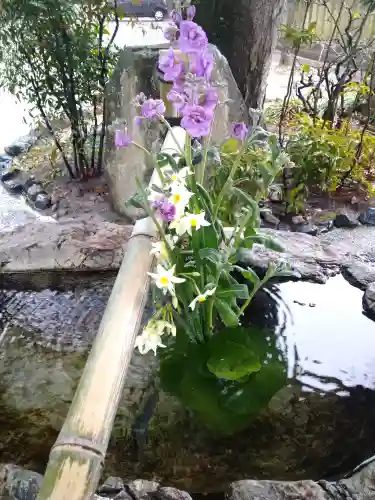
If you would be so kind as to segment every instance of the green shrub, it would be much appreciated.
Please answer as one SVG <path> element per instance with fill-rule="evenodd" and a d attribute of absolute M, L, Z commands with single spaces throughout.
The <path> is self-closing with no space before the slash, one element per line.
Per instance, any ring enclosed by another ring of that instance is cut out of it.
<path fill-rule="evenodd" d="M 331 124 L 319 119 L 314 120 L 306 114 L 299 114 L 289 125 L 289 138 L 286 149 L 292 161 L 296 164 L 297 168 L 293 169 L 295 189 L 289 194 L 292 202 L 299 198 L 307 196 L 309 189 L 317 188 L 324 192 L 332 192 L 345 183 L 362 186 L 371 193 L 373 189 L 370 182 L 375 165 L 374 157 L 375 145 L 375 137 L 354 127 L 347 122 L 343 122 L 340 128 L 331 128 Z"/>

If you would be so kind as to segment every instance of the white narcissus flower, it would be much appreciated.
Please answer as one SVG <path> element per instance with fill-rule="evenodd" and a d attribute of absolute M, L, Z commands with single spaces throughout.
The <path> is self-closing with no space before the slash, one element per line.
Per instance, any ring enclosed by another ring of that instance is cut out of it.
<path fill-rule="evenodd" d="M 161 261 L 167 261 L 169 256 L 168 253 L 167 247 L 165 243 L 165 241 L 157 241 L 159 242 L 152 243 L 152 248 L 150 252 L 151 255 L 156 255 L 157 259 Z M 177 239 L 175 236 L 174 238 L 170 235 L 166 235 L 166 239 L 171 250 L 175 249 L 175 242 Z"/>
<path fill-rule="evenodd" d="M 176 172 L 172 172 L 169 176 L 171 180 L 174 185 L 184 185 L 186 181 L 187 176 L 192 174 L 191 169 L 190 171 L 189 167 L 185 167 L 180 170 Z"/>
<path fill-rule="evenodd" d="M 192 311 L 193 310 L 195 309 L 197 303 L 202 303 L 206 302 L 207 298 L 210 296 L 214 295 L 215 291 L 216 291 L 216 287 L 214 288 L 209 290 L 202 294 L 198 294 L 198 295 L 189 305 Z"/>
<path fill-rule="evenodd" d="M 175 266 L 174 266 L 168 270 L 163 267 L 161 264 L 157 265 L 157 273 L 148 273 L 153 279 L 157 287 L 162 290 L 165 295 L 168 291 L 173 297 L 175 294 L 175 290 L 174 285 L 180 283 L 187 281 L 185 279 L 176 277 L 174 273 L 175 271 Z"/>
<path fill-rule="evenodd" d="M 162 348 L 166 347 L 162 342 L 161 338 L 163 334 L 167 332 L 174 336 L 176 335 L 176 329 L 175 325 L 162 320 L 151 320 L 144 329 L 142 333 L 136 339 L 135 346 L 141 354 L 145 354 L 151 350 L 153 351 L 156 356 L 158 346 Z"/>
<path fill-rule="evenodd" d="M 198 230 L 202 227 L 210 226 L 210 224 L 205 218 L 205 212 L 200 212 L 202 213 L 196 214 L 186 213 L 182 218 L 178 220 L 174 220 L 170 225 L 170 229 L 175 229 L 177 234 L 181 236 L 187 232 L 190 235 L 192 235 L 192 229 Z"/>
<path fill-rule="evenodd" d="M 169 200 L 169 202 L 173 204 L 176 208 L 176 217 L 174 218 L 179 218 L 183 215 L 184 211 L 190 200 L 193 195 L 193 193 L 188 190 L 184 185 L 180 184 L 171 184 L 171 194 Z"/>

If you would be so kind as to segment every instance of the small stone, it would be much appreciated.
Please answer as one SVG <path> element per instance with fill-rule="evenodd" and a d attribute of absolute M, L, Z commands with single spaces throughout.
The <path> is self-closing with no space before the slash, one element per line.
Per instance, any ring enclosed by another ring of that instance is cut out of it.
<path fill-rule="evenodd" d="M 269 200 L 275 202 L 282 202 L 283 200 L 283 188 L 280 186 L 275 186 L 275 188 L 271 190 L 270 194 L 269 195 Z"/>
<path fill-rule="evenodd" d="M 375 225 L 375 208 L 373 207 L 369 207 L 367 210 L 359 215 L 359 220 L 362 224 L 371 225 Z"/>
<path fill-rule="evenodd" d="M 13 193 L 22 193 L 23 189 L 23 184 L 15 179 L 11 178 L 4 181 L 3 182 L 3 183 L 7 190 L 11 191 Z"/>
<path fill-rule="evenodd" d="M 365 312 L 370 318 L 375 320 L 375 283 L 371 283 L 367 288 L 363 297 L 363 308 Z"/>
<path fill-rule="evenodd" d="M 3 170 L 5 171 L 0 172 L 0 179 L 3 183 L 4 182 L 13 178 L 20 173 L 20 170 L 15 168 L 14 169 L 10 168 L 8 169 Z"/>
<path fill-rule="evenodd" d="M 302 224 L 297 224 L 291 227 L 292 231 L 310 235 L 312 236 L 316 236 L 318 232 L 318 227 L 310 223 L 306 223 Z"/>
<path fill-rule="evenodd" d="M 346 213 L 340 213 L 342 214 L 337 214 L 335 220 L 334 218 L 334 223 L 335 227 L 340 228 L 353 228 L 359 226 L 359 222 L 357 220 L 353 215 Z"/>
<path fill-rule="evenodd" d="M 302 215 L 297 215 L 292 217 L 292 223 L 296 225 L 302 224 L 306 224 L 307 221 L 306 220 Z"/>
<path fill-rule="evenodd" d="M 110 495 L 116 495 L 122 491 L 124 490 L 124 484 L 121 478 L 115 477 L 109 477 L 103 484 L 99 489 L 98 492 L 99 494 Z"/>
<path fill-rule="evenodd" d="M 261 208 L 260 211 L 260 215 L 265 227 L 278 228 L 280 221 L 272 212 L 270 209 L 266 209 Z"/>
<path fill-rule="evenodd" d="M 13 161 L 13 158 L 10 156 L 4 155 L 0 155 L 0 171 L 4 169 L 9 169 Z"/>
<path fill-rule="evenodd" d="M 27 188 L 26 192 L 28 197 L 33 201 L 35 201 L 38 195 L 42 193 L 43 193 L 43 188 L 40 184 L 36 183 L 33 184 Z"/>
<path fill-rule="evenodd" d="M 19 141 L 15 141 L 15 142 L 8 146 L 4 148 L 4 149 L 7 154 L 8 155 L 13 156 L 17 156 L 23 153 L 25 153 L 29 150 L 31 146 L 30 143 L 26 142 Z"/>
<path fill-rule="evenodd" d="M 39 209 L 40 210 L 44 210 L 50 207 L 51 205 L 51 199 L 49 195 L 45 193 L 38 193 L 36 197 L 34 203 L 35 208 Z"/>

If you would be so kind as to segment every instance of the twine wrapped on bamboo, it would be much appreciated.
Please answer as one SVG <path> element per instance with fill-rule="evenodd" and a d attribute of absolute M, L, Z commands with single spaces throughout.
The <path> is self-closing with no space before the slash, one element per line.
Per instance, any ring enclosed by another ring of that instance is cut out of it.
<path fill-rule="evenodd" d="M 152 267 L 154 258 L 150 254 L 152 238 L 156 237 L 155 228 L 150 218 L 145 218 L 136 222 L 132 235 L 127 245 L 127 249 L 94 343 L 67 417 L 56 442 L 51 451 L 42 487 L 37 500 L 86 500 L 92 497 L 98 485 L 106 452 L 123 387 L 148 294 L 149 284 L 148 272 Z M 162 149 L 170 154 L 184 149 L 186 134 L 182 128 L 175 127 L 172 134 L 168 133 Z M 155 171 L 149 184 L 158 184 L 158 177 Z M 176 139 L 179 144 L 179 149 L 175 143 Z"/>

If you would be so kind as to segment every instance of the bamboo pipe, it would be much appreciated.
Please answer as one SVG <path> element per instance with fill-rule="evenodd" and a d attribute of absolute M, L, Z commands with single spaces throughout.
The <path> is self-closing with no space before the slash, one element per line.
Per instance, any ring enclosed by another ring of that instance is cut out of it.
<path fill-rule="evenodd" d="M 151 219 L 147 218 L 137 221 L 127 247 L 127 251 L 121 266 L 94 343 L 65 422 L 51 451 L 42 486 L 37 500 L 86 500 L 91 498 L 96 491 L 123 387 L 148 294 L 149 280 L 147 272 L 151 270 L 154 258 L 150 254 L 152 238 L 157 235 Z M 174 139 L 169 131 L 161 150 L 170 153 L 177 152 L 176 139 L 183 151 L 187 132 L 176 126 L 173 130 Z M 159 180 L 154 171 L 150 184 L 157 184 Z"/>

